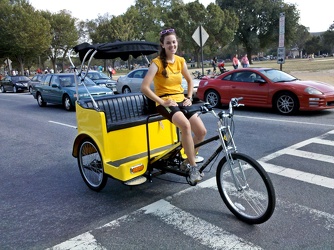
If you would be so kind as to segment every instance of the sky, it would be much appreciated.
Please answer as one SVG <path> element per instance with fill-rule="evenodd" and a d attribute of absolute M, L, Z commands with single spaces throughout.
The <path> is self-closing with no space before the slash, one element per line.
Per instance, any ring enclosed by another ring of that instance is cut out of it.
<path fill-rule="evenodd" d="M 78 1 L 72 0 L 58 0 L 54 1 L 48 0 L 49 1 L 41 0 L 29 0 L 32 6 L 40 10 L 48 10 L 53 13 L 55 13 L 61 10 L 65 9 L 71 12 L 73 16 L 82 21 L 95 19 L 100 15 L 108 14 L 117 16 L 126 12 L 129 7 L 135 3 L 135 0 L 122 0 L 119 2 L 115 2 L 119 0 L 96 0 L 92 3 L 84 4 L 78 4 Z M 300 12 L 300 24 L 310 28 L 309 32 L 319 32 L 328 30 L 329 27 L 334 21 L 333 11 L 329 0 L 317 0 L 316 2 L 307 0 L 283 0 L 287 3 L 295 4 Z M 203 5 L 207 6 L 213 0 L 199 0 Z M 184 3 L 192 2 L 194 0 L 183 0 Z"/>

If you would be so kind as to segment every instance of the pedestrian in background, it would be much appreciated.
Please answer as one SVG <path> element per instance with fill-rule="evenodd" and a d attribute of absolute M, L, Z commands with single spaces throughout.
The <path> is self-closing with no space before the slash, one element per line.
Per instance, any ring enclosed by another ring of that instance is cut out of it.
<path fill-rule="evenodd" d="M 217 59 L 217 57 L 214 57 L 212 60 L 213 73 L 216 73 Z"/>
<path fill-rule="evenodd" d="M 237 69 L 240 63 L 238 58 L 238 54 L 235 54 L 232 60 L 233 68 L 236 69 Z"/>
<path fill-rule="evenodd" d="M 246 53 L 242 58 L 241 60 L 241 64 L 243 68 L 245 68 L 249 67 L 249 61 Z"/>

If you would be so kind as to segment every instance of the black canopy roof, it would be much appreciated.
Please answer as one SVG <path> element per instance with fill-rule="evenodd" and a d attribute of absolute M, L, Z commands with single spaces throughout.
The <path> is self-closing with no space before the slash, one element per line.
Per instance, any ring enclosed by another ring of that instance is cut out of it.
<path fill-rule="evenodd" d="M 95 44 L 83 43 L 78 45 L 73 48 L 76 53 L 80 53 L 79 54 L 80 59 L 82 62 L 86 54 L 90 49 L 93 49 L 86 58 L 87 61 L 95 50 L 97 52 L 94 56 L 95 59 L 113 59 L 119 57 L 124 61 L 128 60 L 129 56 L 131 55 L 135 58 L 142 55 L 149 55 L 155 53 L 159 51 L 159 44 L 155 43 L 143 41 L 117 41 L 115 42 L 105 43 L 99 44 Z"/>

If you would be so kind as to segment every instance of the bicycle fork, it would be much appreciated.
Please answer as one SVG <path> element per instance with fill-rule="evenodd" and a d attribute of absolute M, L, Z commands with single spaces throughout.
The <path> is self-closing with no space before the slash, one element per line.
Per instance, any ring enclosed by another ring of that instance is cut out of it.
<path fill-rule="evenodd" d="M 238 191 L 241 191 L 249 188 L 244 170 L 244 167 L 238 159 L 234 159 L 233 154 L 238 152 L 233 137 L 231 133 L 230 126 L 221 126 L 219 129 L 219 135 L 222 142 L 223 148 L 225 152 L 226 161 L 227 163 L 235 186 Z M 233 167 L 236 165 L 237 163 L 237 167 Z M 241 174 L 237 174 L 238 171 Z"/>

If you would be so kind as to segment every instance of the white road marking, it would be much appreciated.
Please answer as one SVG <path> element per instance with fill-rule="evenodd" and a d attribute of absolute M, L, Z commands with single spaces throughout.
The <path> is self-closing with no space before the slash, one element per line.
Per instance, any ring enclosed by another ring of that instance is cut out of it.
<path fill-rule="evenodd" d="M 327 177 L 314 174 L 293 169 L 272 164 L 266 162 L 282 155 L 287 154 L 301 157 L 309 159 L 331 163 L 334 163 L 334 156 L 327 155 L 304 151 L 299 149 L 300 148 L 312 143 L 324 144 L 325 145 L 334 146 L 334 141 L 327 140 L 323 139 L 328 134 L 334 134 L 334 130 L 333 130 L 320 136 L 303 141 L 293 145 L 287 148 L 277 151 L 258 160 L 265 170 L 271 173 L 294 179 L 316 185 L 322 186 L 327 188 L 334 189 L 334 179 Z"/>
<path fill-rule="evenodd" d="M 304 122 L 289 120 L 278 119 L 270 118 L 256 117 L 250 116 L 234 115 L 237 117 L 245 118 L 249 119 L 260 120 L 272 121 L 277 122 L 291 123 L 307 125 L 321 126 L 330 127 L 334 127 L 334 125 L 332 124 L 322 124 L 316 123 Z"/>
<path fill-rule="evenodd" d="M 184 234 L 193 238 L 197 241 L 204 245 L 214 249 L 263 249 L 257 246 L 250 242 L 248 242 L 216 226 L 190 214 L 174 206 L 168 202 L 164 200 L 160 200 L 143 208 L 146 214 L 151 214 L 157 216 L 161 220 L 168 224 L 173 226 Z"/>
<path fill-rule="evenodd" d="M 275 174 L 293 179 L 316 185 L 321 186 L 332 189 L 334 189 L 334 179 L 332 178 L 327 177 L 314 174 L 301 171 L 293 169 L 283 167 L 268 163 L 260 161 L 259 162 L 264 168 L 267 172 Z"/>
<path fill-rule="evenodd" d="M 67 124 L 54 121 L 50 121 L 48 122 L 52 123 L 64 126 L 73 128 L 77 129 L 77 126 L 75 126 Z"/>
<path fill-rule="evenodd" d="M 83 250 L 81 249 L 90 250 L 103 250 L 107 249 L 105 248 L 98 243 L 94 237 L 89 231 L 78 236 L 66 241 L 62 243 L 47 249 L 48 250 Z"/>

